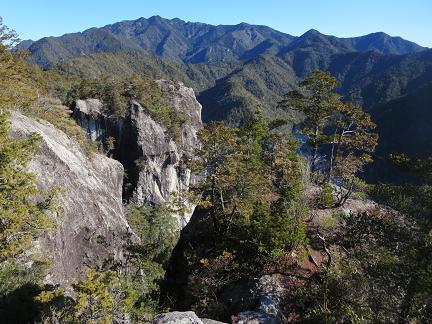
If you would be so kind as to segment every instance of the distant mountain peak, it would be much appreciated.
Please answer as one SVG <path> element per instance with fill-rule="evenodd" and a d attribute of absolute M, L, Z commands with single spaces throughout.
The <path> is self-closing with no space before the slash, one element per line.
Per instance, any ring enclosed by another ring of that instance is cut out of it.
<path fill-rule="evenodd" d="M 150 20 L 169 20 L 161 17 L 162 16 L 156 15 L 154 15 L 149 18 L 147 19 Z"/>
<path fill-rule="evenodd" d="M 333 48 L 335 44 L 331 44 L 331 40 L 338 39 L 333 36 L 329 36 L 321 33 L 315 29 L 311 29 L 303 34 L 295 38 L 293 42 L 289 45 L 289 50 L 294 50 L 298 48 L 313 48 L 331 47 L 333 51 L 337 51 L 341 50 L 345 51 L 345 45 L 341 43 L 340 45 Z"/>
<path fill-rule="evenodd" d="M 357 50 L 362 51 L 372 50 L 376 50 L 384 54 L 406 54 L 423 51 L 423 50 L 427 49 L 415 43 L 402 38 L 398 36 L 391 36 L 386 33 L 381 31 L 372 33 L 362 36 L 350 38 L 345 38 L 345 41 L 349 39 Z"/>
<path fill-rule="evenodd" d="M 301 37 L 305 37 L 312 36 L 323 35 L 323 36 L 325 35 L 321 33 L 317 30 L 312 28 L 313 29 L 310 29 L 300 36 Z"/>
<path fill-rule="evenodd" d="M 19 44 L 17 44 L 16 48 L 20 50 L 26 50 L 36 41 L 34 41 L 30 39 L 26 40 L 22 40 Z"/>
<path fill-rule="evenodd" d="M 396 38 L 403 39 L 400 37 L 395 37 L 391 36 L 388 34 L 384 32 L 380 31 L 381 32 L 375 32 L 367 34 L 363 36 L 353 37 L 356 38 L 360 38 L 362 37 L 372 39 L 387 39 Z"/>

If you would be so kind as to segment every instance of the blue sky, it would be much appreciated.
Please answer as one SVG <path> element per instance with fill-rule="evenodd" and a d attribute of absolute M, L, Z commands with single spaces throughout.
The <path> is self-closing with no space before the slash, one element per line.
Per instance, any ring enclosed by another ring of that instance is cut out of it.
<path fill-rule="evenodd" d="M 378 31 L 383 31 L 393 36 L 400 36 L 424 46 L 432 47 L 432 0 L 259 0 L 127 0 L 15 0 L 2 2 L 0 14 L 6 24 L 17 31 L 22 39 L 38 39 L 45 36 L 57 36 L 70 32 L 82 31 L 91 27 L 100 27 L 114 22 L 158 15 L 167 18 L 177 17 L 187 21 L 198 21 L 213 24 L 236 24 L 242 22 L 265 25 L 293 35 L 300 35 L 313 27 L 323 33 L 343 37 L 357 36 Z"/>

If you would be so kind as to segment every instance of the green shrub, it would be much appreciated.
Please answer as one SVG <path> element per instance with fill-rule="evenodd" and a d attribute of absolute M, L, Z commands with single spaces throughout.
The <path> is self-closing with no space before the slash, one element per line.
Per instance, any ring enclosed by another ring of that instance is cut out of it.
<path fill-rule="evenodd" d="M 325 208 L 331 208 L 335 206 L 335 202 L 336 202 L 334 195 L 334 189 L 332 185 L 328 183 L 325 183 L 325 184 L 321 186 L 318 197 L 318 203 L 320 207 Z"/>

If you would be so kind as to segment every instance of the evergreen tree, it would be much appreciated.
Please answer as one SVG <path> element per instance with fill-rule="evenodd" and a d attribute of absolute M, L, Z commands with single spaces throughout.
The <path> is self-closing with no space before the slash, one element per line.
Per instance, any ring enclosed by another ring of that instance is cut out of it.
<path fill-rule="evenodd" d="M 23 61 L 20 53 L 14 52 L 10 50 L 17 40 L 16 34 L 3 25 L 0 20 L 0 316 L 4 321 L 25 322 L 33 321 L 37 311 L 37 306 L 32 297 L 39 292 L 36 284 L 43 275 L 45 260 L 41 260 L 33 250 L 33 241 L 38 238 L 45 232 L 54 227 L 48 215 L 55 207 L 54 198 L 55 192 L 43 192 L 37 189 L 35 175 L 27 171 L 28 162 L 34 157 L 40 137 L 33 133 L 25 139 L 10 137 L 10 122 L 11 110 L 17 108 L 26 108 L 33 104 L 37 96 L 37 84 L 30 73 L 31 69 Z"/>
<path fill-rule="evenodd" d="M 222 296 L 225 289 L 260 272 L 267 261 L 284 255 L 287 249 L 301 248 L 305 241 L 304 218 L 308 210 L 303 195 L 303 185 L 301 175 L 302 162 L 294 152 L 297 148 L 293 140 L 280 133 L 274 127 L 271 131 L 264 119 L 261 111 L 256 111 L 250 122 L 240 129 L 227 128 L 221 123 L 213 123 L 200 130 L 199 135 L 201 146 L 197 153 L 197 158 L 190 163 L 193 170 L 203 175 L 203 180 L 192 189 L 199 206 L 198 213 L 201 217 L 197 226 L 203 226 L 195 230 L 189 241 L 179 244 L 188 247 L 182 252 L 185 259 L 177 262 L 187 268 L 175 272 L 187 273 L 187 286 L 180 289 L 186 293 L 179 301 L 201 314 L 221 318 L 230 313 L 228 301 L 224 301 Z"/>
<path fill-rule="evenodd" d="M 376 126 L 371 119 L 369 114 L 363 111 L 360 106 L 350 103 L 340 103 L 338 106 L 332 121 L 333 134 L 328 136 L 331 138 L 331 148 L 329 154 L 326 178 L 328 182 L 341 183 L 345 186 L 346 191 L 341 190 L 338 199 L 338 205 L 343 205 L 352 193 L 357 174 L 365 164 L 372 161 L 372 154 L 377 144 L 378 135 L 372 132 Z"/>
<path fill-rule="evenodd" d="M 37 189 L 35 182 L 35 176 L 26 170 L 27 165 L 34 156 L 39 138 L 36 134 L 32 134 L 26 139 L 16 139 L 9 136 L 10 126 L 8 119 L 10 115 L 10 109 L 18 106 L 31 104 L 34 99 L 34 95 L 36 91 L 23 73 L 23 62 L 15 57 L 9 50 L 16 38 L 15 33 L 8 30 L 5 26 L 0 24 L 0 38 L 2 42 L 0 46 L 0 263 L 0 271 L 8 268 L 11 263 L 16 263 L 30 247 L 32 240 L 38 237 L 52 225 L 46 213 L 52 208 L 53 195 L 49 194 L 45 198 L 35 199 L 31 197 L 43 196 L 42 192 Z"/>
<path fill-rule="evenodd" d="M 327 72 L 315 71 L 300 84 L 301 90 L 288 92 L 279 104 L 283 109 L 293 109 L 299 111 L 303 114 L 303 120 L 301 124 L 301 130 L 307 137 L 307 142 L 312 149 L 311 162 L 311 171 L 313 180 L 317 184 L 322 185 L 326 182 L 336 185 L 338 189 L 337 205 L 343 205 L 352 193 L 354 185 L 359 180 L 355 177 L 365 164 L 372 161 L 371 155 L 377 143 L 378 136 L 373 132 L 375 125 L 368 114 L 359 106 L 355 104 L 342 102 L 339 95 L 333 91 L 337 84 L 336 79 Z M 329 192 L 330 186 L 326 185 L 326 192 Z"/>
<path fill-rule="evenodd" d="M 20 52 L 12 51 L 13 46 L 19 41 L 17 34 L 2 23 L 2 20 L 0 16 L 0 82 L 1 86 L 0 91 L 0 110 L 4 111 L 5 110 L 18 107 L 22 108 L 33 103 L 37 96 L 37 82 L 31 77 L 32 70 L 28 68 L 28 66 L 22 59 L 24 54 Z"/>
<path fill-rule="evenodd" d="M 32 201 L 31 198 L 41 194 L 35 184 L 35 176 L 26 171 L 26 167 L 35 154 L 36 147 L 39 137 L 33 134 L 27 139 L 23 140 L 10 138 L 8 133 L 10 128 L 7 118 L 9 114 L 3 111 L 0 115 L 0 215 L 1 222 L 0 233 L 0 241 L 1 245 L 0 256 L 0 261 L 4 261 L 16 258 L 26 250 L 33 239 L 45 231 L 50 223 L 47 216 L 47 212 L 50 208 L 51 199 L 45 199 L 41 201 Z"/>
<path fill-rule="evenodd" d="M 106 324 L 112 323 L 112 319 L 111 315 L 113 308 L 114 301 L 111 292 L 116 280 L 116 273 L 112 271 L 99 272 L 94 269 L 88 269 L 85 279 L 77 282 L 74 285 L 74 289 L 77 294 L 75 309 L 75 315 L 78 321 L 85 323 Z"/>
<path fill-rule="evenodd" d="M 308 137 L 307 140 L 312 149 L 311 164 L 311 170 L 313 174 L 316 170 L 317 166 L 319 145 L 327 142 L 328 139 L 324 135 L 324 129 L 328 124 L 336 109 L 340 102 L 338 95 L 333 91 L 337 84 L 337 80 L 327 72 L 321 71 L 315 71 L 302 82 L 300 84 L 300 90 L 293 90 L 284 95 L 279 105 L 282 109 L 293 109 L 301 112 L 304 116 L 302 123 L 302 132 Z"/>
<path fill-rule="evenodd" d="M 413 160 L 400 156 L 395 159 L 397 163 L 405 168 L 421 173 L 428 183 L 419 185 L 394 185 L 380 184 L 372 187 L 371 194 L 381 207 L 357 214 L 352 213 L 344 217 L 344 225 L 338 236 L 331 240 L 332 262 L 327 270 L 307 287 L 306 294 L 310 296 L 304 301 L 311 304 L 306 316 L 311 322 L 340 322 L 385 323 L 429 323 L 432 310 L 432 247 L 431 243 L 432 223 L 432 191 L 430 183 L 430 159 L 422 160 Z"/>

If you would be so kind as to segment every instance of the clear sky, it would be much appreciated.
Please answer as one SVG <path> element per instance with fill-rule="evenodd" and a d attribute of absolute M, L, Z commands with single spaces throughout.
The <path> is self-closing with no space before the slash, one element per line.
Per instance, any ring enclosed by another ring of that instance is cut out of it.
<path fill-rule="evenodd" d="M 343 37 L 357 36 L 379 31 L 385 32 L 393 36 L 400 36 L 424 46 L 432 47 L 432 0 L 210 0 L 65 0 L 1 0 L 0 13 L 7 25 L 17 31 L 22 39 L 38 39 L 45 36 L 58 36 L 65 33 L 81 31 L 91 27 L 99 27 L 122 20 L 129 20 L 157 15 L 167 18 L 177 17 L 187 21 L 196 21 L 214 24 L 236 24 L 242 22 L 266 25 L 286 33 L 297 36 L 312 28 L 316 29 L 323 33 Z"/>

